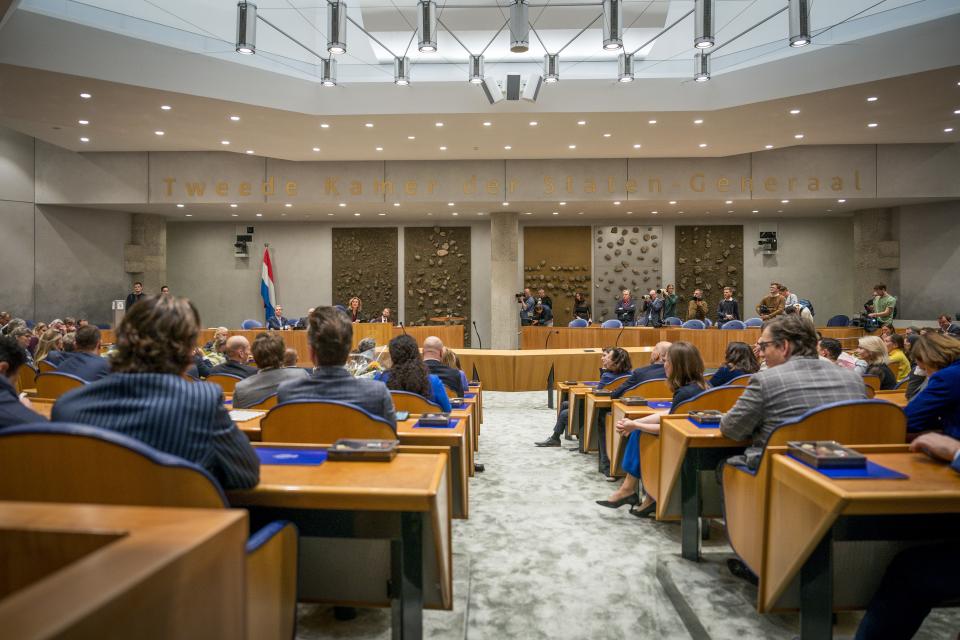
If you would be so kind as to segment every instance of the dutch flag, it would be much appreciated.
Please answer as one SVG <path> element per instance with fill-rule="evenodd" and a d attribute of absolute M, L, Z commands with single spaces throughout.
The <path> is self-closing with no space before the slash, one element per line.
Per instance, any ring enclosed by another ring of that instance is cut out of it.
<path fill-rule="evenodd" d="M 264 248 L 262 271 L 260 290 L 265 310 L 265 317 L 268 319 L 275 316 L 276 298 L 275 288 L 272 265 L 268 248 Z"/>

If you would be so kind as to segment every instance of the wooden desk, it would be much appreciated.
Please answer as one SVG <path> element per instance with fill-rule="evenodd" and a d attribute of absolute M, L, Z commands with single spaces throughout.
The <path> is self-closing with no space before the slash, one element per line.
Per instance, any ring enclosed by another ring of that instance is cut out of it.
<path fill-rule="evenodd" d="M 662 420 L 659 441 L 657 520 L 675 520 L 678 516 L 681 521 L 681 557 L 698 562 L 700 556 L 701 526 L 700 518 L 704 515 L 718 516 L 723 514 L 703 514 L 704 491 L 711 491 L 719 501 L 719 488 L 713 475 L 719 461 L 742 452 L 750 443 L 746 441 L 733 441 L 723 436 L 718 428 L 699 428 L 688 420 L 686 414 L 665 416 Z M 680 488 L 677 492 L 678 479 Z"/>
<path fill-rule="evenodd" d="M 871 461 L 910 476 L 904 480 L 833 480 L 781 453 L 773 457 L 767 522 L 768 536 L 759 578 L 758 609 L 762 612 L 800 607 L 801 638 L 832 638 L 832 610 L 865 607 L 893 554 L 907 541 L 960 540 L 960 476 L 947 465 L 920 454 L 906 452 L 906 446 L 889 445 L 874 447 L 858 447 Z"/>
<path fill-rule="evenodd" d="M 477 381 L 469 381 L 469 392 L 476 393 L 478 417 L 479 424 L 483 424 L 483 386 L 481 382 Z"/>
<path fill-rule="evenodd" d="M 877 391 L 875 395 L 875 399 L 888 401 L 902 408 L 906 407 L 908 403 L 905 390 L 891 390 L 889 391 Z"/>
<path fill-rule="evenodd" d="M 413 426 L 417 421 L 418 416 L 411 415 L 410 419 L 397 422 L 397 433 L 400 443 L 406 445 L 441 446 L 449 448 L 451 466 L 450 473 L 453 480 L 452 511 L 453 517 L 465 519 L 469 517 L 469 503 L 468 480 L 473 470 L 473 456 L 472 439 L 468 427 L 468 416 L 461 412 L 459 416 L 455 413 L 451 416 L 459 419 L 456 428 L 417 428 Z"/>
<path fill-rule="evenodd" d="M 318 601 L 349 605 L 393 606 L 393 638 L 422 638 L 422 607 L 452 609 L 452 562 L 450 501 L 447 454 L 398 454 L 392 462 L 326 462 L 318 466 L 262 465 L 259 485 L 252 489 L 228 493 L 231 505 L 249 508 L 252 526 L 282 518 L 296 523 L 301 533 L 301 557 L 298 592 L 300 601 Z M 392 592 L 387 591 L 387 584 L 393 584 Z"/>
<path fill-rule="evenodd" d="M 4 502 L 0 504 L 0 606 L 0 634 L 7 638 L 195 638 L 230 639 L 245 637 L 245 546 L 248 534 L 247 515 L 244 511 L 15 502 Z"/>
<path fill-rule="evenodd" d="M 622 477 L 626 474 L 622 467 L 623 447 L 626 441 L 615 428 L 616 423 L 623 418 L 635 419 L 654 414 L 669 415 L 670 408 L 657 409 L 645 406 L 631 406 L 619 400 L 613 400 L 605 429 L 607 449 L 611 464 L 611 476 Z M 670 401 L 670 398 L 662 399 L 650 398 L 649 401 Z"/>

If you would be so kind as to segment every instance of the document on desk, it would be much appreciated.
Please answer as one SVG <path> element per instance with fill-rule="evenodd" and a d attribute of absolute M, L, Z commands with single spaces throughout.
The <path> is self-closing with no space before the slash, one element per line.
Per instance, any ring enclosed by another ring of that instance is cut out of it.
<path fill-rule="evenodd" d="M 245 422 L 262 416 L 266 414 L 266 411 L 250 410 L 244 410 L 234 409 L 229 411 L 230 418 L 235 422 Z"/>

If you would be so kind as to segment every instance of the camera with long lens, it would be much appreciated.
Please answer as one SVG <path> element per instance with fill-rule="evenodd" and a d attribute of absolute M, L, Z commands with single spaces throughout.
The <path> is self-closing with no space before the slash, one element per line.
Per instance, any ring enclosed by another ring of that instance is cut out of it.
<path fill-rule="evenodd" d="M 761 314 L 768 314 L 770 313 L 770 309 L 767 305 L 763 304 L 759 304 L 759 310 Z"/>

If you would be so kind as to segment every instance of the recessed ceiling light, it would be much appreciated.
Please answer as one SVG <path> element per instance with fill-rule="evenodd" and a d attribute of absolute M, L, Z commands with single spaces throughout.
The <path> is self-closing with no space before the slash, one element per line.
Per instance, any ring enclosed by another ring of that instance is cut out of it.
<path fill-rule="evenodd" d="M 954 116 L 955 115 L 960 115 L 960 109 L 957 109 L 953 111 Z"/>
<path fill-rule="evenodd" d="M 603 137 L 608 138 L 610 138 L 612 134 L 608 133 L 604 133 L 603 136 Z"/>
<path fill-rule="evenodd" d="M 93 96 L 91 94 L 84 92 L 79 94 L 81 99 L 89 99 Z"/>
<path fill-rule="evenodd" d="M 399 202 L 396 202 L 392 205 L 399 208 L 400 204 Z"/>
<path fill-rule="evenodd" d="M 551 215 L 559 215 L 559 212 L 555 211 L 551 213 L 553 214 Z"/>
<path fill-rule="evenodd" d="M 509 145 L 505 145 L 504 148 L 506 150 L 511 150 L 512 148 L 513 147 Z"/>
<path fill-rule="evenodd" d="M 425 215 L 430 216 L 434 215 L 432 213 L 432 212 L 426 212 L 428 213 Z"/>
<path fill-rule="evenodd" d="M 80 140 L 80 142 L 85 143 L 89 142 L 90 139 L 87 137 L 81 137 Z"/>
<path fill-rule="evenodd" d="M 375 151 L 379 152 L 383 151 L 383 147 L 376 147 Z"/>
<path fill-rule="evenodd" d="M 450 215 L 456 216 L 460 215 L 457 213 L 459 212 L 452 212 L 452 214 Z"/>
<path fill-rule="evenodd" d="M 415 140 L 415 136 L 410 135 L 412 136 L 407 136 L 407 139 L 410 140 Z"/>
<path fill-rule="evenodd" d="M 529 126 L 538 126 L 538 121 L 530 121 L 529 124 Z"/>
<path fill-rule="evenodd" d="M 837 202 L 841 204 L 846 202 L 846 199 L 838 199 Z"/>
<path fill-rule="evenodd" d="M 226 140 L 222 140 L 220 144 L 225 146 L 230 144 L 230 141 Z"/>
<path fill-rule="evenodd" d="M 954 131 L 955 130 L 951 127 L 947 127 L 949 128 L 945 128 L 944 131 L 946 133 L 950 133 Z"/>
<path fill-rule="evenodd" d="M 622 203 L 619 201 L 614 201 L 613 204 L 618 206 Z"/>
<path fill-rule="evenodd" d="M 697 125 L 701 124 L 704 122 L 703 119 L 696 119 L 692 122 Z"/>
<path fill-rule="evenodd" d="M 335 216 L 335 214 L 333 213 L 329 213 L 326 215 L 331 216 Z"/>
<path fill-rule="evenodd" d="M 771 144 L 768 144 L 764 146 L 767 149 L 771 149 L 775 146 Z"/>
<path fill-rule="evenodd" d="M 232 208 L 237 208 L 238 206 L 238 204 L 236 203 L 231 203 L 229 206 Z"/>
<path fill-rule="evenodd" d="M 477 212 L 477 215 L 481 216 L 484 215 L 484 212 L 480 211 L 482 212 Z"/>
<path fill-rule="evenodd" d="M 240 116 L 234 115 L 232 115 L 228 118 L 232 121 L 236 122 L 240 120 Z"/>
<path fill-rule="evenodd" d="M 87 120 L 78 120 L 78 124 L 84 126 L 89 124 L 89 121 Z"/>
<path fill-rule="evenodd" d="M 724 202 L 726 203 L 725 204 L 729 205 L 733 203 L 733 201 L 732 200 L 728 200 Z"/>
<path fill-rule="evenodd" d="M 338 206 L 342 207 L 346 207 L 346 203 L 342 202 L 338 204 L 340 205 Z"/>
<path fill-rule="evenodd" d="M 176 206 L 179 208 L 184 208 L 185 206 L 184 204 L 180 203 L 179 202 Z"/>
<path fill-rule="evenodd" d="M 254 150 L 250 149 L 246 150 L 245 153 L 249 155 L 253 155 L 255 153 Z"/>
<path fill-rule="evenodd" d="M 734 210 L 728 210 L 727 213 L 730 214 L 734 213 Z"/>
<path fill-rule="evenodd" d="M 706 148 L 708 145 L 705 143 L 700 143 L 699 146 L 699 148 Z"/>
<path fill-rule="evenodd" d="M 680 210 L 682 211 L 678 211 L 678 214 L 684 214 L 684 211 Z"/>
<path fill-rule="evenodd" d="M 878 100 L 879 99 L 875 96 L 871 96 L 866 99 L 867 102 L 874 102 Z"/>
<path fill-rule="evenodd" d="M 165 132 L 161 130 L 158 130 L 154 132 L 156 136 L 161 136 L 165 135 Z"/>
<path fill-rule="evenodd" d="M 657 120 L 653 119 L 652 119 L 648 121 L 648 124 L 653 125 L 657 124 Z"/>
<path fill-rule="evenodd" d="M 361 214 L 359 212 L 355 212 L 353 215 L 356 217 L 359 217 Z"/>
<path fill-rule="evenodd" d="M 256 217 L 261 217 L 264 215 L 261 213 L 256 213 Z"/>
<path fill-rule="evenodd" d="M 314 147 L 312 148 L 313 152 L 320 152 L 320 148 L 318 147 Z"/>
<path fill-rule="evenodd" d="M 440 149 L 442 151 L 446 151 L 447 149 L 447 147 L 445 146 L 441 146 Z"/>
<path fill-rule="evenodd" d="M 365 127 L 369 128 L 373 128 L 374 127 L 374 123 L 368 123 L 370 122 L 366 123 L 365 122 Z"/>
<path fill-rule="evenodd" d="M 782 205 L 783 204 L 786 204 L 790 202 L 788 199 L 783 199 L 785 200 L 781 200 Z"/>
<path fill-rule="evenodd" d="M 867 126 L 869 128 L 874 128 L 878 127 L 878 123 L 868 123 Z"/>
<path fill-rule="evenodd" d="M 193 217 L 193 214 L 185 214 L 185 217 Z"/>
<path fill-rule="evenodd" d="M 443 127 L 444 125 L 444 123 L 442 122 L 436 122 L 435 125 L 437 127 Z"/>
<path fill-rule="evenodd" d="M 652 213 L 650 214 L 654 215 L 658 215 L 659 212 L 655 210 L 650 212 Z M 682 213 L 681 211 L 680 213 Z"/>
<path fill-rule="evenodd" d="M 804 138 L 804 134 L 803 133 L 799 133 L 794 135 L 795 139 L 802 139 Z"/>
<path fill-rule="evenodd" d="M 757 210 L 752 210 L 752 213 L 757 214 L 755 213 L 759 213 L 759 211 Z"/>
<path fill-rule="evenodd" d="M 453 202 L 448 202 L 447 205 L 451 207 L 455 206 L 455 203 Z"/>
<path fill-rule="evenodd" d="M 577 122 L 577 125 L 582 126 L 586 125 L 586 121 L 585 120 L 581 120 Z"/>
<path fill-rule="evenodd" d="M 827 213 L 832 212 L 832 209 L 827 209 L 826 211 Z"/>
<path fill-rule="evenodd" d="M 577 211 L 577 215 L 583 215 L 584 212 L 583 211 L 579 211 L 578 213 Z M 630 213 L 632 212 L 627 212 Z"/>
<path fill-rule="evenodd" d="M 509 206 L 509 202 L 502 202 L 502 206 Z"/>
<path fill-rule="evenodd" d="M 633 147 L 634 149 L 638 149 L 641 148 L 642 145 L 640 144 L 634 144 Z"/>
<path fill-rule="evenodd" d="M 798 109 L 792 109 L 788 112 L 792 115 L 798 115 L 800 112 L 800 110 Z"/>
<path fill-rule="evenodd" d="M 631 211 L 627 211 L 626 214 L 628 215 L 632 215 L 633 212 Z"/>
<path fill-rule="evenodd" d="M 324 129 L 327 129 L 331 126 L 327 123 L 322 123 L 321 122 L 320 127 Z"/>
<path fill-rule="evenodd" d="M 488 121 L 482 122 L 483 126 L 487 127 L 492 126 L 492 123 Z"/>
<path fill-rule="evenodd" d="M 238 217 L 239 214 L 235 213 L 231 214 L 231 217 Z"/>
<path fill-rule="evenodd" d="M 169 105 L 161 105 L 161 110 L 168 111 L 172 109 L 173 108 Z"/>
<path fill-rule="evenodd" d="M 388 215 L 384 212 L 380 212 L 382 213 L 378 213 L 378 216 L 384 216 Z"/>
<path fill-rule="evenodd" d="M 285 213 L 281 213 L 281 217 L 286 217 L 287 214 Z"/>
<path fill-rule="evenodd" d="M 672 200 L 668 202 L 670 203 L 668 204 L 672 205 L 676 205 L 678 201 Z"/>
<path fill-rule="evenodd" d="M 776 211 L 778 212 L 776 213 L 783 213 L 783 210 L 781 209 Z"/>
<path fill-rule="evenodd" d="M 532 215 L 532 212 L 524 212 L 524 215 Z"/>
<path fill-rule="evenodd" d="M 294 205 L 291 203 L 285 203 L 284 207 L 285 206 L 286 208 L 290 208 Z"/>
<path fill-rule="evenodd" d="M 572 149 L 576 149 L 576 145 L 574 144 L 572 144 L 567 146 L 569 147 L 567 148 Z"/>

